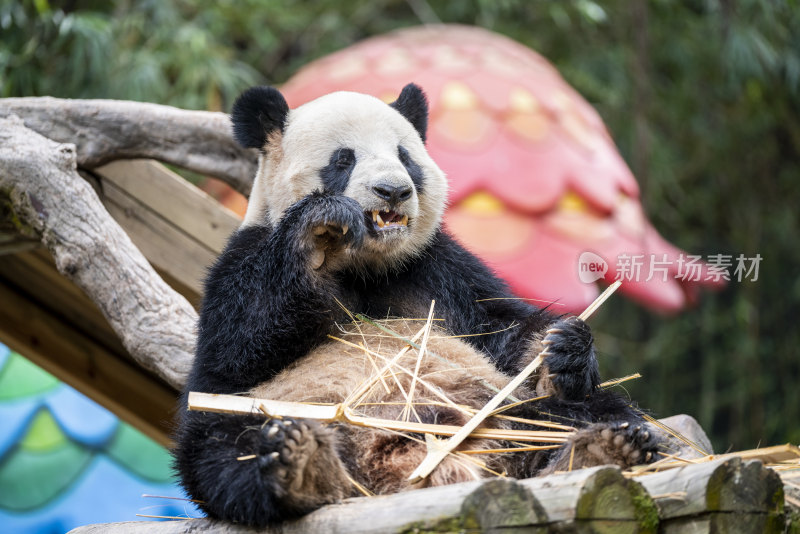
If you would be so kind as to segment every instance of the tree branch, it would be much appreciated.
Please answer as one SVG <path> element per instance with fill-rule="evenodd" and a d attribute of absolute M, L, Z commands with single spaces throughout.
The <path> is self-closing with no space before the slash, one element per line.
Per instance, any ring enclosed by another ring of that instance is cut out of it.
<path fill-rule="evenodd" d="M 46 97 L 0 98 L 0 117 L 15 115 L 22 117 L 27 127 L 55 141 L 76 144 L 78 165 L 89 170 L 114 160 L 144 158 L 157 160 L 221 179 L 243 194 L 248 196 L 257 167 L 257 151 L 239 147 L 232 138 L 230 122 L 227 114 L 217 112 L 191 111 L 156 104 L 109 100 L 74 100 Z"/>
<path fill-rule="evenodd" d="M 15 224 L 25 234 L 39 236 L 52 255 L 60 273 L 75 283 L 100 309 L 128 351 L 140 365 L 156 373 L 176 388 L 181 388 L 192 363 L 197 314 L 187 301 L 164 282 L 105 209 L 91 186 L 78 175 L 75 144 L 58 144 L 27 128 L 17 116 L 0 118 L 0 202 L 13 212 Z M 125 129 L 125 125 L 117 123 L 114 128 Z M 90 132 L 85 131 L 78 136 L 85 138 Z M 142 137 L 152 136 L 155 132 L 150 132 Z"/>

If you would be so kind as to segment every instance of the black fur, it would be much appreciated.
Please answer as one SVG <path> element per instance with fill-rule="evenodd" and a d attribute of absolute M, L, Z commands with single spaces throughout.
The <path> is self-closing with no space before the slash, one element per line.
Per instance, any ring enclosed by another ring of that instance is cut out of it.
<path fill-rule="evenodd" d="M 351 175 L 356 163 L 356 158 L 354 150 L 349 148 L 342 148 L 333 152 L 327 166 L 321 169 L 320 174 L 325 191 L 332 194 L 342 194 L 347 187 Z"/>
<path fill-rule="evenodd" d="M 403 88 L 397 100 L 389 105 L 399 112 L 412 124 L 419 134 L 424 144 L 426 142 L 428 119 L 428 104 L 426 96 L 420 87 L 415 84 L 410 83 Z"/>
<path fill-rule="evenodd" d="M 572 318 L 552 326 L 552 331 L 545 343 L 551 343 L 547 348 L 546 364 L 550 372 L 555 374 L 554 382 L 557 389 L 563 398 L 580 400 L 590 394 L 600 382 L 600 378 L 591 331 L 586 323 L 576 318 Z"/>
<path fill-rule="evenodd" d="M 421 168 L 411 157 L 407 150 L 403 146 L 398 146 L 398 157 L 400 161 L 404 166 L 410 177 L 414 185 L 418 195 L 423 194 L 424 180 L 424 174 Z"/>
<path fill-rule="evenodd" d="M 338 289 L 333 274 L 315 272 L 307 266 L 314 228 L 326 225 L 347 225 L 351 229 L 342 238 L 344 244 L 359 245 L 366 233 L 361 206 L 352 198 L 324 193 L 313 193 L 289 209 L 274 230 L 268 226 L 248 227 L 234 234 L 223 253 L 209 272 L 200 316 L 195 363 L 189 381 L 189 390 L 217 393 L 243 392 L 273 376 L 325 339 L 334 321 L 344 321 L 348 318 L 334 300 L 336 296 L 348 303 L 353 299 Z"/>
<path fill-rule="evenodd" d="M 258 86 L 246 90 L 238 97 L 233 106 L 231 116 L 235 140 L 245 148 L 256 148 L 263 150 L 269 134 L 276 129 L 283 131 L 289 108 L 282 94 L 274 87 Z"/>
<path fill-rule="evenodd" d="M 202 507 L 210 517 L 248 524 L 253 523 L 264 524 L 298 514 L 289 510 L 283 510 L 279 503 L 280 489 L 270 478 L 262 476 L 256 462 L 238 461 L 238 457 L 253 454 L 258 449 L 261 436 L 259 430 L 264 421 L 264 417 L 252 416 L 233 416 L 220 414 L 187 412 L 182 418 L 177 439 L 180 445 L 180 453 L 175 455 L 175 466 L 181 474 L 183 484 L 194 498 L 203 501 Z M 253 495 L 259 498 L 242 498 L 243 495 Z M 224 483 L 220 483 L 220 473 L 224 473 Z M 203 465 L 207 468 L 197 468 Z"/>

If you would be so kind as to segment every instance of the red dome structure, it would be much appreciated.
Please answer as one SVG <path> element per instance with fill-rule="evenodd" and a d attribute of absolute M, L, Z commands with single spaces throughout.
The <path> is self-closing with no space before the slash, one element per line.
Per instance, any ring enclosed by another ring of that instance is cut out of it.
<path fill-rule="evenodd" d="M 623 161 L 597 112 L 537 53 L 503 36 L 478 28 L 445 25 L 412 28 L 369 39 L 307 65 L 281 88 L 292 108 L 337 89 L 370 93 L 388 102 L 394 100 L 405 83 L 413 81 L 425 90 L 431 105 L 428 135 L 428 151 L 448 176 L 451 184 L 450 206 L 444 221 L 452 233 L 467 247 L 491 265 L 522 296 L 565 305 L 557 310 L 580 311 L 597 296 L 598 286 L 578 279 L 578 257 L 589 250 L 607 261 L 606 282 L 616 278 L 618 256 L 642 256 L 639 279 L 624 280 L 621 291 L 650 308 L 666 312 L 678 311 L 696 295 L 699 285 L 710 282 L 677 280 L 679 250 L 665 241 L 649 223 L 641 207 L 637 182 Z M 661 264 L 647 283 L 652 258 Z"/>

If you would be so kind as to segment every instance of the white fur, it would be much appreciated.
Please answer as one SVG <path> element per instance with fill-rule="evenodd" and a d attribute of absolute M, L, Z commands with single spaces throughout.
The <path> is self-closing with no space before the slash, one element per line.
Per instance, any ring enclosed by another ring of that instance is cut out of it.
<path fill-rule="evenodd" d="M 416 130 L 401 114 L 377 98 L 353 92 L 336 92 L 319 98 L 289 112 L 283 135 L 273 135 L 268 141 L 260 161 L 243 226 L 259 224 L 265 220 L 275 225 L 289 207 L 313 191 L 323 189 L 319 173 L 329 162 L 332 153 L 339 148 L 350 148 L 355 151 L 357 163 L 344 194 L 357 200 L 365 210 L 383 209 L 384 203 L 370 190 L 375 183 L 411 184 L 411 180 L 398 157 L 398 145 L 403 146 L 424 172 L 423 194 L 413 196 L 403 204 L 403 212 L 410 217 L 408 229 L 393 238 L 367 238 L 363 249 L 351 258 L 354 262 L 389 264 L 400 261 L 421 251 L 440 225 L 447 198 L 447 182 L 444 174 L 429 156 Z"/>

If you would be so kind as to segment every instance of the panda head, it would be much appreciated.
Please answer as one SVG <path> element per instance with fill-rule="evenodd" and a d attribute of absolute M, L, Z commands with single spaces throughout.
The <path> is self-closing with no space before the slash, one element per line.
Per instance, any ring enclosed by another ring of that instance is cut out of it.
<path fill-rule="evenodd" d="M 323 96 L 291 111 L 279 90 L 269 87 L 254 87 L 244 92 L 233 105 L 232 116 L 235 138 L 245 147 L 258 148 L 262 153 L 243 225 L 276 224 L 290 206 L 315 190 L 352 197 L 362 206 L 367 232 L 363 247 L 349 252 L 355 264 L 391 266 L 420 253 L 438 229 L 446 203 L 447 183 L 444 174 L 431 159 L 425 148 L 428 108 L 426 97 L 418 85 L 408 84 L 396 101 L 388 105 L 375 97 L 351 92 L 337 92 Z"/>

